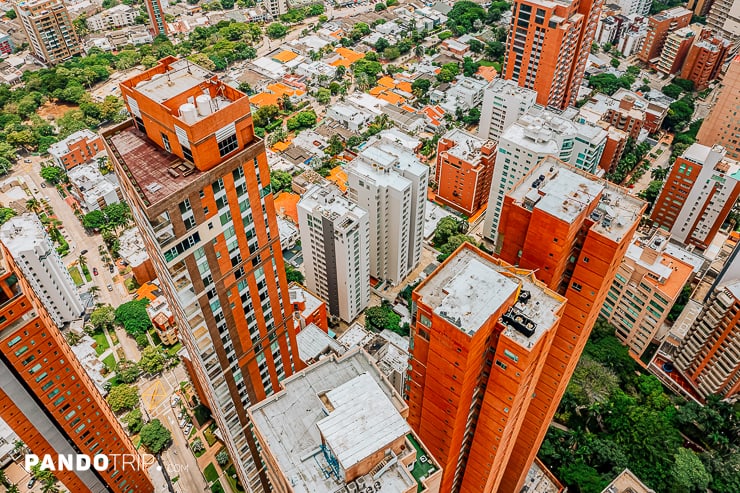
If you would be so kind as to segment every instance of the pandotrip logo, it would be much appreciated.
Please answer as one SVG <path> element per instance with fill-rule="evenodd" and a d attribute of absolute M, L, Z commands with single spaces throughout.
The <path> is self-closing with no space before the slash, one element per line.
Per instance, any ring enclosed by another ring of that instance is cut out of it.
<path fill-rule="evenodd" d="M 98 454 L 91 456 L 83 454 L 62 454 L 55 456 L 48 454 L 41 456 L 33 454 L 25 454 L 25 469 L 30 471 L 32 467 L 39 466 L 40 470 L 81 472 L 92 470 L 101 472 L 106 471 L 125 471 L 132 472 L 145 471 L 157 463 L 156 457 L 151 454 Z"/>

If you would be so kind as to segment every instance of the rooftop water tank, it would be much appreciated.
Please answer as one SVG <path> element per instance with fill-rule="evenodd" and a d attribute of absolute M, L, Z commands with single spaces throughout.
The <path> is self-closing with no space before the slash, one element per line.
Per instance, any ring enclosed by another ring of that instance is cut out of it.
<path fill-rule="evenodd" d="M 190 103 L 185 103 L 180 106 L 179 109 L 180 116 L 184 122 L 188 124 L 192 124 L 196 122 L 198 116 L 198 112 L 195 105 Z"/>
<path fill-rule="evenodd" d="M 211 96 L 203 94 L 196 97 L 196 103 L 197 109 L 199 114 L 204 117 L 209 115 L 212 113 L 211 102 Z"/>

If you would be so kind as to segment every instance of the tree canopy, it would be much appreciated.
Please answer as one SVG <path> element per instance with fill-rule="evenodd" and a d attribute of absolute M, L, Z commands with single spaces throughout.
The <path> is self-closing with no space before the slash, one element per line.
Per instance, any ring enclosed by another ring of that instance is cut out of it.
<path fill-rule="evenodd" d="M 145 333 L 151 326 L 151 321 L 147 312 L 146 307 L 148 300 L 144 299 L 140 300 L 134 300 L 121 304 L 115 311 L 115 321 L 123 326 L 127 333 L 134 336 Z"/>
<path fill-rule="evenodd" d="M 126 384 L 121 384 L 116 386 L 112 387 L 106 399 L 112 410 L 116 413 L 126 410 L 132 410 L 139 404 L 139 396 L 138 389 L 134 386 Z"/>
<path fill-rule="evenodd" d="M 148 450 L 154 454 L 158 454 L 166 448 L 172 437 L 170 432 L 167 428 L 163 426 L 159 419 L 154 419 L 142 427 L 140 433 L 141 442 Z"/>

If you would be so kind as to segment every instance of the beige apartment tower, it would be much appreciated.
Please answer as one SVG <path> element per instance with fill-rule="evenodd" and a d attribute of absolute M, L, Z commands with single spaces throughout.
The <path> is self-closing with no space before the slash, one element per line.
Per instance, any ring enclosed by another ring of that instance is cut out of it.
<path fill-rule="evenodd" d="M 14 6 L 15 10 L 24 28 L 33 55 L 45 64 L 54 65 L 81 54 L 81 46 L 65 4 L 62 0 L 37 0 L 17 2 Z"/>

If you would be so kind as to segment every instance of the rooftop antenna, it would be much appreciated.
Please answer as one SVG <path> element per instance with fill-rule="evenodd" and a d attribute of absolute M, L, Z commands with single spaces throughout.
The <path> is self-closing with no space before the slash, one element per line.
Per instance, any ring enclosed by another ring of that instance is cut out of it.
<path fill-rule="evenodd" d="M 186 62 L 186 69 L 188 73 L 192 75 L 191 67 L 190 66 L 189 59 L 185 58 Z"/>

